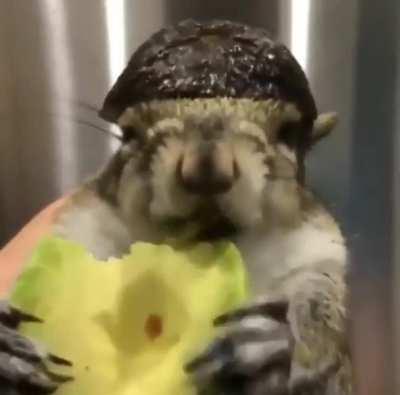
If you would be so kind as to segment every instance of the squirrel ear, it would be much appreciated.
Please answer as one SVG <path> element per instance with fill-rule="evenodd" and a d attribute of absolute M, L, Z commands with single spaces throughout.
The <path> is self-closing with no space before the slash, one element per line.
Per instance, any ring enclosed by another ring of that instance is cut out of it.
<path fill-rule="evenodd" d="M 312 145 L 313 145 L 325 137 L 330 134 L 330 133 L 337 124 L 338 122 L 338 117 L 337 113 L 331 112 L 333 113 L 328 113 L 320 114 L 314 122 L 313 126 L 312 135 Z"/>

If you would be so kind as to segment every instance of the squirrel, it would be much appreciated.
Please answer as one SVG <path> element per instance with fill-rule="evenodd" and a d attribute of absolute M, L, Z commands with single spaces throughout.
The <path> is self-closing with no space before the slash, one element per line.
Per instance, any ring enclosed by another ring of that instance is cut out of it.
<path fill-rule="evenodd" d="M 100 116 L 120 127 L 123 134 L 122 145 L 102 171 L 75 191 L 56 219 L 53 230 L 55 235 L 78 242 L 100 259 L 122 256 L 135 241 L 158 243 L 193 228 L 192 241 L 227 239 L 237 246 L 247 267 L 253 299 L 251 303 L 215 319 L 222 333 L 207 349 L 184 368 L 202 391 L 213 385 L 222 394 L 265 395 L 284 394 L 349 395 L 353 393 L 351 358 L 346 332 L 347 304 L 346 278 L 348 255 L 345 239 L 336 221 L 305 183 L 305 161 L 307 153 L 317 142 L 329 134 L 338 121 L 335 113 L 318 114 L 305 74 L 285 45 L 274 42 L 263 29 L 228 21 L 195 22 L 190 20 L 158 31 L 136 51 L 104 101 Z M 16 331 L 19 322 L 36 319 L 2 301 L 0 306 L 0 387 L 16 395 L 50 393 L 59 387 L 66 378 L 48 371 L 43 363 L 47 358 L 63 364 L 67 361 L 47 353 Z"/>

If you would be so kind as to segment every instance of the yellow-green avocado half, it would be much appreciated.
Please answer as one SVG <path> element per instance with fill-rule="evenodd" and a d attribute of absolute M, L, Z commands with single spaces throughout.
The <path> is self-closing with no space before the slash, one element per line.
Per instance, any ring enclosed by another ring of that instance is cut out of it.
<path fill-rule="evenodd" d="M 207 345 L 217 334 L 212 322 L 218 316 L 241 305 L 248 297 L 246 273 L 240 255 L 232 244 L 223 242 L 188 245 L 177 247 L 139 243 L 133 244 L 129 254 L 120 259 L 111 259 L 106 262 L 99 262 L 80 245 L 53 237 L 43 241 L 33 255 L 28 266 L 17 282 L 11 298 L 13 304 L 43 320 L 42 324 L 26 324 L 21 329 L 22 333 L 45 344 L 49 351 L 71 361 L 73 381 L 62 386 L 57 390 L 56 395 L 187 395 L 197 394 L 194 386 L 184 371 L 183 366 Z"/>

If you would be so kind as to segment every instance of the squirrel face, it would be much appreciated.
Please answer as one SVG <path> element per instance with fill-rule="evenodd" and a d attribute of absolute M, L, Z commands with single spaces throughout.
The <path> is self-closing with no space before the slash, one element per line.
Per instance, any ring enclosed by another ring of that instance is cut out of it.
<path fill-rule="evenodd" d="M 152 221 L 168 223 L 172 221 L 205 220 L 207 216 L 224 218 L 236 228 L 253 227 L 273 215 L 292 217 L 298 209 L 303 163 L 301 139 L 296 139 L 297 125 L 301 115 L 294 105 L 274 100 L 255 102 L 249 99 L 224 99 L 171 100 L 147 103 L 128 108 L 119 119 L 119 124 L 127 138 L 117 156 L 121 161 L 119 182 L 115 183 L 117 199 L 126 214 L 133 210 L 144 212 Z"/>
<path fill-rule="evenodd" d="M 274 42 L 265 30 L 227 21 L 213 21 L 203 24 L 193 21 L 185 21 L 175 26 L 161 30 L 148 39 L 135 53 L 105 99 L 100 115 L 105 120 L 119 124 L 123 132 L 124 144 L 114 163 L 121 174 L 121 180 L 110 185 L 118 189 L 117 198 L 126 215 L 135 210 L 155 221 L 172 222 L 216 216 L 223 218 L 236 227 L 251 227 L 266 220 L 294 218 L 299 210 L 301 186 L 304 180 L 304 158 L 307 150 L 334 125 L 334 117 L 317 118 L 317 110 L 304 72 L 285 46 Z"/>

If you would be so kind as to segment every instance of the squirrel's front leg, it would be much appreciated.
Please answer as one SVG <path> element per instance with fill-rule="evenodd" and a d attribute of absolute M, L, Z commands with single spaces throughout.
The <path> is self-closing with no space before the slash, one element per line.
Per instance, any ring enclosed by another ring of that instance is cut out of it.
<path fill-rule="evenodd" d="M 6 395 L 42 395 L 49 394 L 55 391 L 60 384 L 70 380 L 71 377 L 54 373 L 49 368 L 48 363 L 71 366 L 69 362 L 52 354 L 47 353 L 42 347 L 18 333 L 17 329 L 20 324 L 24 322 L 36 322 L 39 326 L 41 321 L 37 318 L 22 312 L 17 309 L 12 307 L 5 301 L 0 300 L 0 393 Z"/>
<path fill-rule="evenodd" d="M 346 291 L 343 265 L 336 262 L 321 262 L 304 269 L 293 271 L 280 282 L 273 294 L 265 295 L 265 300 L 253 304 L 218 318 L 215 324 L 223 326 L 223 333 L 203 354 L 188 364 L 187 369 L 200 386 L 216 386 L 222 393 L 254 395 L 268 394 L 347 395 L 352 394 L 352 376 L 349 349 L 345 332 L 346 322 Z"/>

